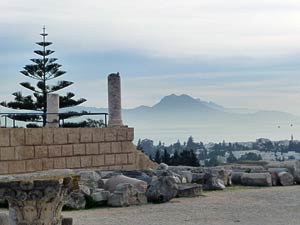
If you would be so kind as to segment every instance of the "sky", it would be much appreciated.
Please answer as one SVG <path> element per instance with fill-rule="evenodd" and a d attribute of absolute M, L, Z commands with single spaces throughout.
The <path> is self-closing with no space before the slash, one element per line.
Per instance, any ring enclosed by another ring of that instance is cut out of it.
<path fill-rule="evenodd" d="M 196 98 L 215 102 L 226 107 L 285 111 L 300 116 L 300 0 L 207 0 L 98 0 L 45 0 L 41 1 L 35 0 L 0 0 L 0 70 L 1 84 L 0 101 L 12 99 L 11 93 L 20 90 L 27 93 L 18 83 L 28 80 L 18 72 L 32 59 L 36 57 L 32 51 L 39 47 L 34 43 L 41 40 L 40 34 L 44 25 L 49 33 L 48 40 L 53 42 L 51 49 L 56 51 L 54 55 L 67 73 L 62 79 L 74 81 L 74 85 L 65 90 L 74 92 L 78 98 L 83 97 L 87 99 L 86 106 L 107 107 L 107 75 L 113 72 L 120 72 L 122 80 L 122 99 L 124 108 L 130 108 L 142 105 L 153 105 L 166 95 L 173 94 L 188 94 Z"/>

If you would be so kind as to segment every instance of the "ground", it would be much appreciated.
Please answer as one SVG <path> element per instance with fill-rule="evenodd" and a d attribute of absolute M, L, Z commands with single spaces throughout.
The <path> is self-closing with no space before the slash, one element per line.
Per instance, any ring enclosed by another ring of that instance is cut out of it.
<path fill-rule="evenodd" d="M 149 204 L 141 206 L 136 206 L 124 208 L 101 208 L 89 210 L 63 212 L 64 216 L 74 218 L 74 225 L 170 225 L 268 225 L 295 225 L 299 224 L 300 218 L 300 186 L 292 186 L 288 187 L 257 188 L 253 189 L 239 189 L 214 192 L 206 192 L 205 197 L 173 199 L 171 202 L 163 204 Z"/>

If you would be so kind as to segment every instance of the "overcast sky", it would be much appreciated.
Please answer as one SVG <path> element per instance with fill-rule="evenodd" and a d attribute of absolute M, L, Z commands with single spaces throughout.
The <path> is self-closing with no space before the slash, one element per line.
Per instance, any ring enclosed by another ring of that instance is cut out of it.
<path fill-rule="evenodd" d="M 102 107 L 107 105 L 106 76 L 112 72 L 120 72 L 122 78 L 123 98 L 123 106 L 128 108 L 140 105 L 153 105 L 164 95 L 185 93 L 204 100 L 211 100 L 226 107 L 280 110 L 300 115 L 300 0 L 294 0 L 184 0 L 87 0 L 83 1 L 65 0 L 12 0 L 8 1 L 0 0 L 0 66 L 1 86 L 0 91 L 1 101 L 11 99 L 11 92 L 24 89 L 17 84 L 25 79 L 19 72 L 25 64 L 30 63 L 29 59 L 35 57 L 33 51 L 38 47 L 34 43 L 40 40 L 41 28 L 45 25 L 49 34 L 49 41 L 55 43 L 50 47 L 57 52 L 53 56 L 58 58 L 67 74 L 63 78 L 76 82 L 66 91 L 74 91 L 78 97 L 84 97 L 89 100 L 84 105 Z"/>

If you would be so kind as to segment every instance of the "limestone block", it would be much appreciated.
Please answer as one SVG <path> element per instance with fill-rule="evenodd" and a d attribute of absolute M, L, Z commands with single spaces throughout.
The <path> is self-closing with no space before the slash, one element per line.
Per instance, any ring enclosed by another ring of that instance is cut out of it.
<path fill-rule="evenodd" d="M 68 135 L 69 129 L 67 128 L 56 128 L 54 134 L 54 144 L 67 144 L 68 142 Z"/>
<path fill-rule="evenodd" d="M 98 143 L 89 143 L 87 144 L 86 145 L 86 154 L 89 155 L 94 155 L 99 154 L 99 149 L 98 151 L 99 145 Z"/>
<path fill-rule="evenodd" d="M 80 139 L 80 128 L 71 128 L 69 129 L 68 138 L 68 143 L 72 144 L 75 143 L 79 143 Z"/>
<path fill-rule="evenodd" d="M 92 141 L 95 142 L 103 142 L 104 140 L 104 135 L 103 128 L 95 128 L 94 130 L 93 128 L 92 137 Z"/>
<path fill-rule="evenodd" d="M 56 158 L 54 161 L 54 169 L 65 169 L 66 167 L 66 158 Z"/>
<path fill-rule="evenodd" d="M 48 159 L 42 159 L 43 169 L 44 170 L 50 170 L 54 168 L 54 159 L 46 158 Z"/>
<path fill-rule="evenodd" d="M 81 160 L 80 162 L 80 157 L 76 156 L 78 157 L 70 157 L 66 158 L 67 168 L 71 169 L 74 168 L 80 168 L 81 164 L 80 166 Z"/>
<path fill-rule="evenodd" d="M 111 143 L 99 143 L 99 151 L 100 149 L 99 153 L 101 154 L 104 154 L 111 153 Z"/>
<path fill-rule="evenodd" d="M 129 164 L 125 165 L 122 165 L 122 170 L 133 170 L 140 169 L 134 164 Z"/>
<path fill-rule="evenodd" d="M 127 159 L 128 164 L 135 164 L 136 160 L 136 154 L 134 153 L 130 153 L 128 154 L 127 155 L 128 158 Z"/>
<path fill-rule="evenodd" d="M 26 163 L 26 172 L 30 172 L 41 171 L 43 168 L 42 159 L 35 159 L 33 160 L 26 160 L 25 165 Z"/>
<path fill-rule="evenodd" d="M 54 142 L 54 131 L 57 129 L 49 128 L 43 128 L 42 130 L 42 134 L 43 144 L 50 145 L 48 144 L 53 144 Z"/>
<path fill-rule="evenodd" d="M 109 168 L 107 169 L 112 170 L 121 170 L 122 169 L 122 165 L 111 165 L 107 167 Z"/>
<path fill-rule="evenodd" d="M 62 145 L 62 156 L 73 156 L 73 145 L 69 144 L 71 145 Z"/>
<path fill-rule="evenodd" d="M 14 147 L 1 147 L 0 150 L 0 159 L 3 160 L 15 160 L 15 151 Z"/>
<path fill-rule="evenodd" d="M 10 145 L 13 146 L 25 145 L 25 129 L 23 128 L 13 128 L 15 129 L 10 129 Z"/>
<path fill-rule="evenodd" d="M 8 162 L 0 162 L 0 172 L 1 176 L 3 174 L 8 174 L 9 170 L 8 172 Z"/>
<path fill-rule="evenodd" d="M 62 154 L 62 146 L 60 145 L 51 145 L 53 146 L 48 146 L 48 156 L 51 157 L 60 157 Z"/>
<path fill-rule="evenodd" d="M 125 141 L 127 142 L 122 142 L 122 151 L 123 153 L 127 153 L 134 152 L 135 149 L 136 151 L 136 148 L 133 144 L 132 142 L 129 142 Z"/>
<path fill-rule="evenodd" d="M 81 168 L 87 168 L 92 166 L 92 156 L 82 156 L 80 157 L 81 163 Z"/>
<path fill-rule="evenodd" d="M 9 161 L 8 164 L 8 169 L 9 174 L 22 173 L 26 172 L 25 171 L 25 161 Z"/>
<path fill-rule="evenodd" d="M 127 140 L 129 141 L 133 141 L 134 139 L 134 128 L 127 128 Z"/>
<path fill-rule="evenodd" d="M 117 141 L 126 141 L 127 139 L 127 128 L 118 128 L 117 131 Z"/>
<path fill-rule="evenodd" d="M 26 130 L 25 128 L 25 133 L 26 145 L 42 145 L 42 129 L 44 128 L 27 128 Z"/>
<path fill-rule="evenodd" d="M 35 151 L 35 158 L 47 158 L 48 156 L 48 147 L 46 146 L 36 146 L 34 147 Z"/>
<path fill-rule="evenodd" d="M 117 129 L 115 128 L 103 128 L 104 132 L 104 140 L 107 141 L 116 141 L 117 139 Z"/>
<path fill-rule="evenodd" d="M 95 155 L 97 156 L 93 156 L 92 159 L 92 166 L 96 167 L 105 165 L 104 160 L 104 155 Z"/>
<path fill-rule="evenodd" d="M 117 154 L 115 155 L 116 159 L 115 157 L 116 163 L 118 165 L 128 164 L 127 163 L 127 154 Z"/>
<path fill-rule="evenodd" d="M 121 153 L 122 151 L 121 146 L 121 142 L 112 142 L 111 145 L 111 152 L 114 153 Z"/>
<path fill-rule="evenodd" d="M 115 155 L 111 154 L 112 155 L 105 155 L 105 165 L 114 165 L 115 163 Z"/>
<path fill-rule="evenodd" d="M 83 143 L 92 142 L 92 130 L 94 129 L 88 128 L 81 128 L 80 131 L 80 143 Z"/>
<path fill-rule="evenodd" d="M 74 155 L 84 155 L 86 154 L 85 149 L 85 144 L 74 144 L 73 147 L 73 151 Z"/>
<path fill-rule="evenodd" d="M 34 147 L 32 146 L 17 146 L 15 149 L 15 157 L 17 160 L 32 159 L 34 158 Z"/>
<path fill-rule="evenodd" d="M 0 128 L 0 146 L 10 146 L 10 128 Z"/>
<path fill-rule="evenodd" d="M 94 201 L 98 203 L 105 202 L 107 201 L 110 195 L 110 192 L 103 189 L 99 189 L 91 195 L 91 197 L 93 200 Z"/>

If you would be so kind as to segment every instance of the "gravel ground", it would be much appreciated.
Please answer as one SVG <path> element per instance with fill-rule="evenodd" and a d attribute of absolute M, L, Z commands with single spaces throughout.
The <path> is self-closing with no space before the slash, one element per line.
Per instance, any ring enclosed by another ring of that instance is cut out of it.
<path fill-rule="evenodd" d="M 190 198 L 183 198 L 175 199 L 168 203 L 162 204 L 149 204 L 141 206 L 136 206 L 124 208 L 101 208 L 89 210 L 63 212 L 64 216 L 74 218 L 74 225 L 169 225 L 235 225 L 239 224 L 244 225 L 300 225 L 300 186 L 291 186 L 289 187 L 278 187 L 227 191 L 209 192 L 205 193 L 206 197 Z"/>

